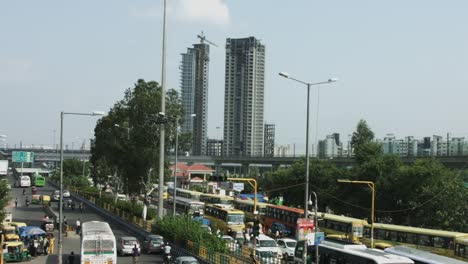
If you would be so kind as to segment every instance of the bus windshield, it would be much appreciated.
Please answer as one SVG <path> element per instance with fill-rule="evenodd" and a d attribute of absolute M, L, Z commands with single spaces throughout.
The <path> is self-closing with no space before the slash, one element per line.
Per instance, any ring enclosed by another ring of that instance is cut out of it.
<path fill-rule="evenodd" d="M 244 223 L 244 215 L 240 214 L 229 214 L 227 218 L 227 220 L 228 224 L 237 223 Z"/>
<path fill-rule="evenodd" d="M 83 242 L 83 248 L 84 252 L 93 252 L 107 250 L 113 250 L 114 244 L 112 240 L 86 240 L 84 241 Z"/>

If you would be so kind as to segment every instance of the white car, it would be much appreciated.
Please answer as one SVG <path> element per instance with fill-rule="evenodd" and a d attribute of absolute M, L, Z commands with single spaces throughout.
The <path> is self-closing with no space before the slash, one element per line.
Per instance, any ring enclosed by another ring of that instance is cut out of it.
<path fill-rule="evenodd" d="M 236 252 L 240 251 L 240 247 L 237 241 L 232 237 L 227 235 L 223 235 L 222 238 L 225 241 L 228 248 L 231 252 Z"/>
<path fill-rule="evenodd" d="M 261 262 L 259 263 L 268 264 L 280 264 L 282 263 L 281 260 L 276 253 L 264 248 L 258 248 L 256 249 L 255 250 L 255 257 Z"/>
<path fill-rule="evenodd" d="M 137 246 L 138 250 L 138 252 L 142 252 L 140 250 L 140 244 L 136 237 L 129 236 L 123 236 L 125 237 L 120 237 L 117 242 L 117 251 L 120 256 L 129 255 L 130 255 L 133 253 L 133 249 L 135 245 Z"/>
<path fill-rule="evenodd" d="M 55 201 L 59 201 L 60 199 L 60 192 L 59 190 L 55 190 L 52 194 L 52 200 Z"/>
<path fill-rule="evenodd" d="M 294 260 L 294 253 L 297 242 L 298 241 L 291 239 L 287 238 L 277 239 L 277 244 L 281 251 L 284 259 L 287 260 Z"/>
<path fill-rule="evenodd" d="M 263 234 L 260 234 L 259 236 L 255 238 L 255 243 L 256 249 L 260 249 L 261 252 L 271 252 L 275 254 L 278 259 L 281 259 L 283 255 L 275 240 L 274 239 Z"/>
<path fill-rule="evenodd" d="M 70 196 L 70 192 L 68 190 L 64 190 L 63 193 L 63 198 L 69 198 Z"/>
<path fill-rule="evenodd" d="M 182 257 L 177 257 L 174 262 L 176 264 L 199 264 L 198 260 L 196 258 L 189 256 L 180 256 Z"/>

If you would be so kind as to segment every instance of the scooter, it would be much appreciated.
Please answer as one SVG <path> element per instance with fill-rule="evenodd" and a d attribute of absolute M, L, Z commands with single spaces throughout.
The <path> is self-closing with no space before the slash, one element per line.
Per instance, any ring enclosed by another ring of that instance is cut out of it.
<path fill-rule="evenodd" d="M 164 260 L 166 264 L 170 264 L 171 262 L 171 254 L 169 253 L 170 254 L 165 254 Z"/>

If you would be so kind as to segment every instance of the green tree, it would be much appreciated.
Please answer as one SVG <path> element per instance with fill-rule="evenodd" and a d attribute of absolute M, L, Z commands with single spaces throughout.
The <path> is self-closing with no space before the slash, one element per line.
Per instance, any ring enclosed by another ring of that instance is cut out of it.
<path fill-rule="evenodd" d="M 352 136 L 351 142 L 351 146 L 354 152 L 354 155 L 359 165 L 373 158 L 380 156 L 382 152 L 381 145 L 373 141 L 374 139 L 374 134 L 367 124 L 366 120 L 360 120 L 355 131 Z"/>
<path fill-rule="evenodd" d="M 5 211 L 5 207 L 6 209 L 9 199 L 10 199 L 9 194 L 9 190 L 7 187 L 7 182 L 5 181 L 0 181 L 0 208 L 2 208 L 0 211 L 0 222 L 2 222 L 4 220 L 6 212 Z"/>
<path fill-rule="evenodd" d="M 134 194 L 147 193 L 151 188 L 152 183 L 156 181 L 159 164 L 160 129 L 164 124 L 165 128 L 166 154 L 168 149 L 173 149 L 175 144 L 175 120 L 183 114 L 178 92 L 172 89 L 166 92 L 166 118 L 162 121 L 166 124 L 155 123 L 155 118 L 161 110 L 161 87 L 157 82 L 151 81 L 138 80 L 133 89 L 127 89 L 123 99 L 117 102 L 107 115 L 99 120 L 95 130 L 96 139 L 93 148 L 91 161 L 93 165 L 95 182 L 103 184 L 115 182 L 115 177 L 120 177 L 125 193 Z M 168 173 L 166 161 L 165 169 Z"/>

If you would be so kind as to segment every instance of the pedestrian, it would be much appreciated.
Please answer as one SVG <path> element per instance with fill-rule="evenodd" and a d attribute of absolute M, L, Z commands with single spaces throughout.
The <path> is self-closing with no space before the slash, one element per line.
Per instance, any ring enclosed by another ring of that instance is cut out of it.
<path fill-rule="evenodd" d="M 49 240 L 47 238 L 47 236 L 45 236 L 43 242 L 44 240 L 44 247 L 43 249 L 44 255 L 48 255 L 48 248 L 50 244 L 49 245 Z"/>
<path fill-rule="evenodd" d="M 81 213 L 83 213 L 84 207 L 83 202 L 80 202 L 79 206 L 80 212 Z"/>
<path fill-rule="evenodd" d="M 68 264 L 73 264 L 75 261 L 75 256 L 73 251 L 72 250 L 68 258 Z"/>
<path fill-rule="evenodd" d="M 132 256 L 133 264 L 134 264 L 138 263 L 138 258 L 140 254 L 138 247 L 137 249 L 137 244 L 135 244 L 133 249 L 132 250 Z"/>
<path fill-rule="evenodd" d="M 36 257 L 38 253 L 39 245 L 39 240 L 38 242 L 37 238 L 34 238 L 33 244 L 34 252 L 34 257 Z"/>
<path fill-rule="evenodd" d="M 73 200 L 71 204 L 71 208 L 74 212 L 75 207 L 75 203 Z"/>
<path fill-rule="evenodd" d="M 23 191 L 23 197 L 25 195 L 25 191 L 27 190 L 23 189 L 22 193 Z"/>
<path fill-rule="evenodd" d="M 54 234 L 49 234 L 49 241 L 48 254 L 51 255 L 54 253 L 55 239 L 53 235 Z"/>
<path fill-rule="evenodd" d="M 15 201 L 15 208 L 17 208 L 18 203 L 18 199 L 16 196 Z"/>
<path fill-rule="evenodd" d="M 76 234 L 79 235 L 80 233 L 81 225 L 79 217 L 76 221 Z"/>

